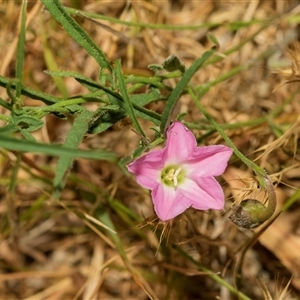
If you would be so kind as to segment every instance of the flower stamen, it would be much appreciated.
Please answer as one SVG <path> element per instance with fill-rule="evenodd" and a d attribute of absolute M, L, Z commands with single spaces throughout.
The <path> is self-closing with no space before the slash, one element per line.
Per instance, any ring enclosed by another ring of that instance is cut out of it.
<path fill-rule="evenodd" d="M 175 170 L 174 168 L 170 169 L 168 173 L 164 176 L 164 180 L 171 181 L 173 182 L 174 187 L 177 187 L 178 185 L 178 176 L 182 170 L 182 168 L 180 167 Z"/>
<path fill-rule="evenodd" d="M 174 186 L 177 187 L 178 183 L 178 178 L 177 177 L 181 171 L 183 169 L 181 167 L 176 170 L 173 178 Z"/>

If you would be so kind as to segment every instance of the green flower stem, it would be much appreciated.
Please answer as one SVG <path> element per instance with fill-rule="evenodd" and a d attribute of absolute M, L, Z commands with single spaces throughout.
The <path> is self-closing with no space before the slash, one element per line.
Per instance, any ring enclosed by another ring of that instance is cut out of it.
<path fill-rule="evenodd" d="M 164 142 L 165 140 L 164 138 L 160 137 L 159 138 L 155 140 L 149 144 L 149 148 L 151 149 Z"/>
<path fill-rule="evenodd" d="M 245 127 L 251 126 L 251 127 L 260 125 L 267 122 L 268 117 L 267 116 L 265 117 L 261 117 L 254 119 L 242 122 L 238 122 L 229 124 L 219 124 L 220 127 L 225 130 L 228 129 L 239 129 Z M 212 130 L 212 133 L 216 131 L 214 126 L 213 126 L 210 124 L 197 124 L 190 122 L 184 122 L 185 125 L 191 129 L 206 130 Z"/>
<path fill-rule="evenodd" d="M 286 106 L 287 105 L 291 103 L 295 98 L 295 96 L 299 94 L 300 90 L 300 88 L 298 88 L 292 93 L 290 97 L 286 99 L 283 103 L 275 108 L 267 115 L 254 119 L 249 120 L 244 122 L 240 122 L 229 124 L 217 124 L 223 129 L 239 129 L 243 127 L 251 126 L 252 127 L 260 125 L 264 123 L 267 123 L 274 118 L 280 114 Z M 210 124 L 197 124 L 189 122 L 184 122 L 184 123 L 187 127 L 191 129 L 206 130 L 211 130 L 204 136 L 209 136 L 215 132 L 216 131 L 215 126 L 214 126 Z M 205 138 L 201 137 L 201 141 Z"/>
<path fill-rule="evenodd" d="M 228 137 L 223 129 L 210 115 L 205 109 L 198 99 L 191 87 L 188 87 L 188 91 L 196 105 L 202 113 L 207 119 L 215 128 L 223 138 L 226 142 L 233 150 L 236 156 L 242 161 L 250 168 L 254 171 L 258 178 L 259 183 L 261 188 L 266 189 L 268 196 L 268 206 L 264 206 L 261 202 L 254 199 L 247 199 L 242 201 L 240 205 L 233 205 L 232 212 L 229 218 L 232 222 L 239 226 L 250 229 L 256 227 L 260 225 L 270 218 L 274 214 L 276 207 L 276 196 L 275 192 L 274 187 L 269 177 L 265 171 L 243 155 L 236 147 L 229 137 Z"/>
<path fill-rule="evenodd" d="M 169 86 L 165 85 L 161 80 L 161 77 L 157 76 L 153 77 L 149 77 L 135 76 L 132 75 L 125 79 L 126 84 L 131 84 L 140 83 L 146 85 L 150 85 L 159 88 L 167 90 L 172 90 Z"/>
<path fill-rule="evenodd" d="M 20 23 L 20 31 L 18 41 L 17 51 L 16 72 L 16 76 L 17 80 L 16 85 L 16 98 L 18 102 L 16 103 L 20 108 L 23 104 L 21 98 L 21 93 L 23 77 L 23 72 L 25 47 L 25 43 L 26 21 L 26 17 L 27 1 L 22 1 L 21 11 L 20 18 L 21 18 Z"/>
<path fill-rule="evenodd" d="M 299 200 L 300 196 L 300 189 L 298 189 L 285 203 L 282 208 L 282 210 L 286 210 L 293 204 L 297 201 Z"/>
<path fill-rule="evenodd" d="M 201 84 L 201 85 L 194 88 L 198 95 L 198 97 L 201 97 L 207 93 L 211 87 L 216 85 L 227 80 L 240 73 L 250 68 L 248 67 L 260 59 L 259 58 L 251 61 L 250 61 L 238 66 L 238 67 L 232 69 L 226 73 L 221 75 L 214 80 L 209 82 L 206 84 Z"/>
<path fill-rule="evenodd" d="M 259 178 L 259 182 L 261 186 L 261 187 L 266 188 L 266 184 L 263 179 L 263 178 L 267 177 L 267 175 L 265 171 L 250 160 L 246 157 L 239 151 L 220 125 L 213 119 L 200 102 L 191 87 L 188 87 L 188 91 L 197 107 L 201 112 L 220 134 L 228 145 L 232 148 L 236 156 L 245 163 L 248 167 L 252 169 Z"/>
<path fill-rule="evenodd" d="M 98 13 L 94 13 L 69 7 L 65 7 L 66 11 L 73 15 L 82 15 L 90 18 L 103 20 L 111 22 L 117 24 L 121 24 L 126 26 L 135 27 L 168 30 L 178 30 L 182 31 L 187 30 L 195 30 L 203 28 L 214 28 L 225 24 L 216 22 L 212 23 L 204 23 L 196 25 L 181 25 L 167 24 L 149 23 L 145 23 L 129 21 L 122 20 L 119 18 L 115 18 L 110 16 L 104 15 Z M 258 19 L 254 19 L 249 21 L 239 21 L 227 22 L 227 26 L 231 29 L 233 29 L 250 26 L 254 24 L 264 24 L 265 20 Z"/>
<path fill-rule="evenodd" d="M 223 54 L 227 55 L 227 56 L 238 51 L 239 50 L 246 44 L 250 41 L 251 41 L 261 32 L 267 28 L 269 28 L 270 24 L 272 24 L 275 20 L 279 18 L 279 16 L 275 16 L 266 21 L 267 22 L 262 23 L 262 26 L 250 36 L 243 40 L 238 44 L 223 52 Z M 217 62 L 222 60 L 223 59 L 221 56 L 217 56 L 215 55 L 204 63 L 203 66 L 214 64 Z"/>
<path fill-rule="evenodd" d="M 179 247 L 175 245 L 175 249 L 184 257 L 190 261 L 199 268 L 199 270 L 203 271 L 204 272 L 212 279 L 216 282 L 225 287 L 233 294 L 239 297 L 238 298 L 238 299 L 243 300 L 249 300 L 251 299 L 244 294 L 240 292 L 231 285 L 228 283 L 215 273 L 203 266 L 184 251 Z"/>

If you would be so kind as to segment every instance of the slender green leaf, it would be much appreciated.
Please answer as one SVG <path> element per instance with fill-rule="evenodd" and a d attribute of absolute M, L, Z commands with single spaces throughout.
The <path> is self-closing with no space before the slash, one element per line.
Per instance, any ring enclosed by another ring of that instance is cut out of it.
<path fill-rule="evenodd" d="M 63 99 L 61 98 L 55 97 L 39 91 L 34 90 L 30 88 L 26 87 L 22 85 L 21 88 L 21 94 L 25 96 L 29 97 L 32 99 L 40 100 L 46 104 L 48 105 L 59 102 Z M 16 82 L 12 80 L 7 78 L 0 75 L 0 86 L 7 88 L 8 85 L 11 89 L 16 90 Z"/>
<path fill-rule="evenodd" d="M 270 25 L 281 15 L 276 15 L 278 16 L 274 16 L 267 20 L 262 22 L 262 26 L 257 29 L 252 35 L 248 36 L 243 40 L 242 40 L 236 45 L 235 45 L 223 52 L 224 55 L 228 56 L 233 53 L 235 53 L 240 49 L 246 44 L 250 41 L 253 41 L 258 34 L 264 30 L 270 27 Z M 207 66 L 208 65 L 217 63 L 217 62 L 222 60 L 225 58 L 222 56 L 216 55 L 212 57 L 205 62 L 204 61 L 203 67 Z"/>
<path fill-rule="evenodd" d="M 0 99 L 0 106 L 1 106 L 9 110 L 11 110 L 11 107 L 9 103 L 6 102 L 8 101 L 6 101 L 1 98 Z"/>
<path fill-rule="evenodd" d="M 128 84 L 132 83 L 134 84 L 139 83 L 143 83 L 147 85 L 150 85 L 154 87 L 161 88 L 159 89 L 171 90 L 171 88 L 163 83 L 162 80 L 164 78 L 163 76 L 151 77 L 146 77 L 130 75 L 130 76 L 125 79 L 125 83 Z M 182 75 L 180 74 L 182 73 L 178 72 L 178 77 Z M 169 76 L 165 75 L 165 79 L 166 78 Z"/>
<path fill-rule="evenodd" d="M 216 273 L 205 267 L 191 256 L 179 246 L 177 245 L 173 245 L 174 249 L 180 253 L 184 258 L 188 260 L 193 264 L 198 267 L 198 269 L 205 273 L 205 274 L 211 278 L 217 283 L 228 289 L 230 292 L 237 296 L 238 299 L 245 300 L 252 300 L 244 294 L 242 293 L 236 288 L 229 284 L 229 283 Z"/>
<path fill-rule="evenodd" d="M 221 25 L 225 25 L 222 23 L 203 23 L 196 25 L 180 25 L 168 24 L 148 23 L 134 22 L 130 21 L 126 21 L 120 18 L 116 18 L 106 15 L 101 15 L 103 14 L 89 12 L 82 10 L 75 9 L 70 7 L 66 7 L 65 9 L 71 14 L 78 15 L 78 14 L 92 18 L 97 19 L 99 19 L 109 21 L 115 24 L 122 24 L 127 26 L 145 28 L 159 29 L 168 30 L 195 30 L 203 28 L 213 28 Z M 261 22 L 263 21 L 257 20 L 257 22 Z"/>
<path fill-rule="evenodd" d="M 160 94 L 159 90 L 157 89 L 152 89 L 151 92 L 147 93 L 137 94 L 130 95 L 130 100 L 131 102 L 140 106 L 144 106 L 152 102 L 159 100 Z"/>
<path fill-rule="evenodd" d="M 19 130 L 22 135 L 24 135 L 22 136 L 26 138 L 25 139 L 29 141 L 36 142 L 36 140 L 34 136 L 26 129 L 21 129 Z"/>
<path fill-rule="evenodd" d="M 220 45 L 216 37 L 210 32 L 207 34 L 207 38 L 216 45 L 217 49 L 219 49 Z"/>
<path fill-rule="evenodd" d="M 48 196 L 43 194 L 41 196 L 31 203 L 31 205 L 21 213 L 20 218 L 21 221 L 29 221 L 33 219 L 34 219 L 34 215 L 38 215 L 39 214 L 39 210 L 41 210 L 45 204 L 46 199 L 47 201 Z"/>
<path fill-rule="evenodd" d="M 114 153 L 105 151 L 104 150 L 90 151 L 81 150 L 64 147 L 59 146 L 55 145 L 51 145 L 34 142 L 13 138 L 1 133 L 0 136 L 0 147 L 9 150 L 24 152 L 41 153 L 48 154 L 46 155 L 60 156 L 64 155 L 70 157 L 77 157 L 89 159 L 105 160 L 114 161 L 116 160 L 116 156 Z"/>
<path fill-rule="evenodd" d="M 45 73 L 50 75 L 52 76 L 71 77 L 75 79 L 83 85 L 87 86 L 91 91 L 103 90 L 104 91 L 118 99 L 122 101 L 123 101 L 122 96 L 108 87 L 107 87 L 88 78 L 76 72 L 66 71 L 45 71 Z"/>
<path fill-rule="evenodd" d="M 143 277 L 141 273 L 135 268 L 134 268 L 130 262 L 124 247 L 123 242 L 119 235 L 109 214 L 106 210 L 103 209 L 102 211 L 98 211 L 97 216 L 98 219 L 109 228 L 112 229 L 107 231 L 107 235 L 111 238 L 110 239 L 114 244 L 116 248 L 116 250 L 119 254 L 123 261 L 126 267 L 131 274 L 136 283 L 137 283 L 142 286 L 144 279 L 143 281 L 141 280 Z M 149 299 L 155 299 L 151 296 L 150 292 L 151 290 L 144 287 L 143 288 L 144 292 L 148 295 Z"/>
<path fill-rule="evenodd" d="M 69 35 L 82 47 L 96 60 L 100 67 L 105 68 L 112 72 L 112 68 L 104 53 L 94 42 L 84 30 L 67 12 L 62 4 L 60 0 L 51 0 L 53 1 L 45 0 L 41 0 L 52 16 L 58 22 L 59 22 Z"/>
<path fill-rule="evenodd" d="M 93 117 L 94 113 L 88 110 L 84 110 L 76 117 L 72 127 L 68 133 L 63 147 L 77 149 L 82 141 L 85 135 L 88 131 L 91 120 Z M 57 163 L 56 172 L 56 176 L 55 176 L 53 185 L 54 185 L 53 197 L 57 200 L 60 196 L 60 194 L 65 185 L 67 178 L 69 172 L 72 166 L 75 157 L 65 155 L 61 155 Z"/>
<path fill-rule="evenodd" d="M 166 129 L 169 124 L 172 112 L 179 98 L 187 85 L 193 76 L 207 59 L 214 54 L 215 50 L 213 49 L 211 50 L 206 52 L 189 67 L 183 75 L 181 79 L 176 86 L 170 95 L 170 96 L 167 102 L 163 113 L 162 116 L 160 128 L 162 133 L 164 133 Z"/>
<path fill-rule="evenodd" d="M 97 116 L 95 113 L 93 120 L 90 125 L 89 132 L 89 133 L 98 134 L 108 129 L 108 128 L 112 126 L 120 120 L 126 117 L 126 113 L 124 109 L 120 108 L 120 106 L 116 105 L 107 105 L 105 106 L 100 108 L 98 111 Z"/>
<path fill-rule="evenodd" d="M 12 123 L 5 126 L 1 127 L 0 128 L 0 134 L 8 134 L 13 133 L 18 131 L 18 130 L 15 125 L 15 124 Z M 1 138 L 0 140 L 1 142 Z"/>
<path fill-rule="evenodd" d="M 25 42 L 26 22 L 26 15 L 27 1 L 22 0 L 22 3 L 20 19 L 20 30 L 17 49 L 17 53 L 16 72 L 16 76 L 17 80 L 16 87 L 16 98 L 20 101 L 22 80 L 23 76 L 24 55 L 25 51 L 24 50 L 25 46 Z"/>
<path fill-rule="evenodd" d="M 120 60 L 117 60 L 116 63 L 116 74 L 119 84 L 120 91 L 122 95 L 124 102 L 124 106 L 132 122 L 134 127 L 139 134 L 144 137 L 145 137 L 145 134 L 142 129 L 137 120 L 133 106 L 128 95 L 126 87 L 121 68 Z"/>

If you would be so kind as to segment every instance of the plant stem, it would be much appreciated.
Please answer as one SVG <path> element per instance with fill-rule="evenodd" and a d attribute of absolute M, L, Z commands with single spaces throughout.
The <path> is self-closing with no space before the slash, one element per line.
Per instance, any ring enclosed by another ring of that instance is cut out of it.
<path fill-rule="evenodd" d="M 215 273 L 203 266 L 184 251 L 179 247 L 177 246 L 175 246 L 175 248 L 182 256 L 186 258 L 198 267 L 201 271 L 205 272 L 208 276 L 216 282 L 227 288 L 230 292 L 236 295 L 237 295 L 240 300 L 249 300 L 251 299 L 244 294 L 240 292 L 231 285 L 228 283 Z"/>
<path fill-rule="evenodd" d="M 241 153 L 227 135 L 223 129 L 211 116 L 206 110 L 197 98 L 197 97 L 192 88 L 188 86 L 188 91 L 197 107 L 207 119 L 210 122 L 223 138 L 228 145 L 233 149 L 235 155 L 241 160 L 250 168 L 252 169 L 259 178 L 259 182 L 261 187 L 266 188 L 266 184 L 263 178 L 267 177 L 267 175 L 265 171 L 250 160 Z"/>

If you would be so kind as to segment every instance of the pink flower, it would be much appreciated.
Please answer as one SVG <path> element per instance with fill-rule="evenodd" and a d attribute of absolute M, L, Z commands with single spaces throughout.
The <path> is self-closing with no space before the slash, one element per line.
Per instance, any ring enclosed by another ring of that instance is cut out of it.
<path fill-rule="evenodd" d="M 228 161 L 233 152 L 231 148 L 223 145 L 215 145 L 211 146 L 197 147 L 197 142 L 192 132 L 185 127 L 182 123 L 175 121 L 168 129 L 166 143 L 165 147 L 159 150 L 155 150 L 134 161 L 127 166 L 128 170 L 135 175 L 137 181 L 141 186 L 150 190 L 156 213 L 161 220 L 164 221 L 174 218 L 190 207 L 200 210 L 215 209 L 219 210 L 224 208 L 224 194 L 220 185 L 214 177 L 222 174 L 227 166 Z"/>

